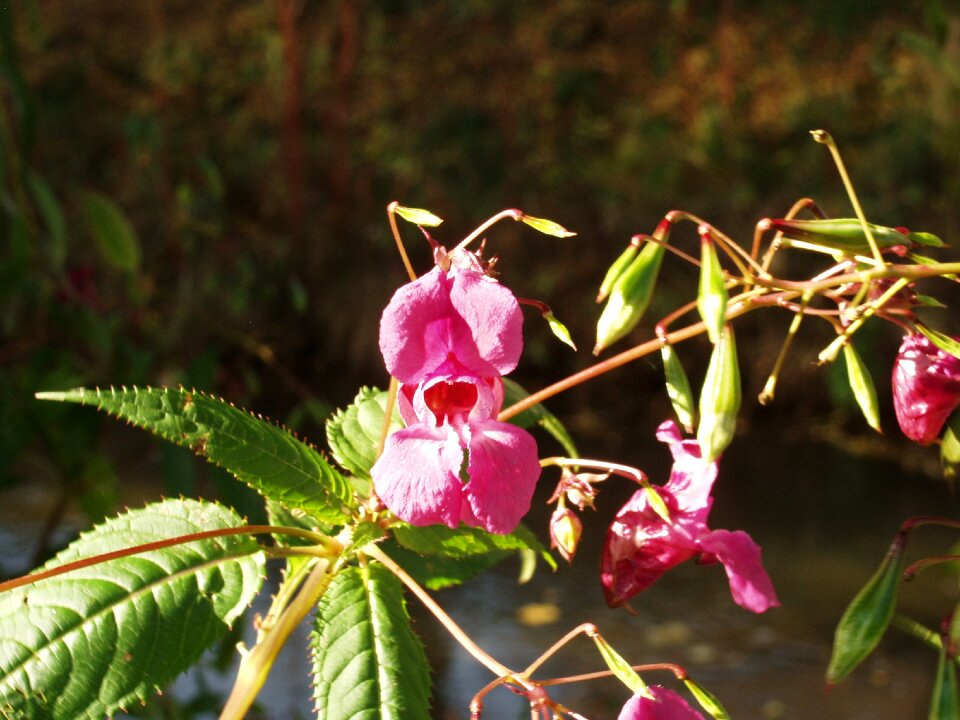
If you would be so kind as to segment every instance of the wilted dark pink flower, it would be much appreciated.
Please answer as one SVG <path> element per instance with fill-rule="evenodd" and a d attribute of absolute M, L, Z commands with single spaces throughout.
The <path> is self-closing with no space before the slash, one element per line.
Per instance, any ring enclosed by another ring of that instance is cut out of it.
<path fill-rule="evenodd" d="M 454 268 L 448 273 L 438 268 L 397 290 L 381 319 L 380 344 L 388 370 L 401 381 L 397 404 L 407 427 L 391 435 L 371 473 L 377 494 L 398 517 L 414 525 L 445 524 L 454 529 L 461 522 L 497 533 L 510 533 L 528 510 L 540 469 L 536 445 L 531 435 L 518 427 L 495 420 L 503 402 L 503 386 L 500 375 L 514 369 L 522 348 L 522 317 L 518 303 L 510 291 L 477 270 Z"/>
<path fill-rule="evenodd" d="M 960 359 L 936 347 L 928 338 L 921 334 L 914 334 L 905 336 L 893 366 L 892 385 L 894 406 L 900 427 L 906 436 L 922 445 L 928 445 L 936 440 L 945 422 L 960 403 Z"/>
<path fill-rule="evenodd" d="M 743 531 L 711 530 L 706 524 L 712 501 L 710 493 L 718 471 L 717 461 L 707 462 L 702 459 L 700 447 L 696 440 L 683 440 L 674 421 L 666 421 L 658 427 L 657 438 L 670 445 L 674 463 L 669 481 L 657 491 L 669 511 L 670 523 L 666 522 L 649 503 L 647 489 L 639 489 L 619 511 L 606 536 L 601 561 L 601 580 L 608 605 L 617 607 L 654 583 L 668 570 L 698 555 L 703 563 L 718 561 L 724 565 L 735 602 L 744 608 L 760 613 L 780 603 L 762 564 L 760 547 Z"/>
<path fill-rule="evenodd" d="M 639 693 L 630 698 L 621 711 L 618 720 L 704 720 L 703 715 L 694 709 L 676 692 L 658 685 L 647 686 L 647 691 L 652 697 L 645 696 Z"/>

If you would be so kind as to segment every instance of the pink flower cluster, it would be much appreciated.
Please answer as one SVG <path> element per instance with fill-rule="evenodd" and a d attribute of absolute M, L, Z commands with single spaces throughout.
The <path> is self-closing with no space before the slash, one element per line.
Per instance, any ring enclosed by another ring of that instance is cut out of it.
<path fill-rule="evenodd" d="M 699 555 L 701 562 L 720 562 L 724 565 L 735 603 L 758 614 L 779 603 L 771 582 L 762 565 L 760 547 L 743 531 L 711 530 L 706 523 L 712 503 L 711 492 L 718 470 L 717 461 L 707 462 L 702 459 L 700 447 L 696 440 L 683 440 L 674 421 L 666 421 L 658 427 L 657 438 L 668 444 L 674 459 L 674 465 L 668 482 L 657 490 L 669 512 L 670 522 L 665 521 L 650 504 L 647 489 L 639 489 L 618 513 L 606 536 L 601 561 L 601 581 L 608 604 L 615 608 L 654 583 L 668 570 Z"/>
<path fill-rule="evenodd" d="M 398 517 L 414 525 L 444 524 L 455 529 L 461 522 L 501 534 L 512 532 L 528 510 L 540 470 L 536 442 L 526 430 L 495 420 L 503 404 L 503 376 L 515 368 L 522 350 L 522 314 L 517 300 L 510 291 L 478 269 L 454 266 L 447 272 L 439 267 L 398 289 L 383 314 L 380 327 L 380 346 L 388 371 L 401 382 L 397 406 L 407 427 L 391 435 L 371 473 L 378 496 Z"/>
<path fill-rule="evenodd" d="M 894 364 L 892 382 L 894 406 L 899 425 L 906 436 L 922 445 L 928 445 L 936 440 L 950 415 L 960 404 L 960 359 L 936 347 L 928 338 L 921 334 L 911 334 L 904 338 Z"/>

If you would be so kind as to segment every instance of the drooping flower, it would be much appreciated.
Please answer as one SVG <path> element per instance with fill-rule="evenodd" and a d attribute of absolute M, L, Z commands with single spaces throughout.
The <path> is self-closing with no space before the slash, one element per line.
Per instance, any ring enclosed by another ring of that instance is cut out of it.
<path fill-rule="evenodd" d="M 641 591 L 647 589 L 668 570 L 698 555 L 702 563 L 718 561 L 724 565 L 735 602 L 745 608 L 759 613 L 779 604 L 771 582 L 762 565 L 760 547 L 743 531 L 711 530 L 706 524 L 712 501 L 710 493 L 718 471 L 717 461 L 707 462 L 702 459 L 700 445 L 694 440 L 683 440 L 675 423 L 668 420 L 659 426 L 656 437 L 669 445 L 674 461 L 669 482 L 656 490 L 669 511 L 670 522 L 665 521 L 649 503 L 647 489 L 639 489 L 619 511 L 606 535 L 601 562 L 601 580 L 608 605 L 618 607 Z"/>
<path fill-rule="evenodd" d="M 906 436 L 922 445 L 928 445 L 936 440 L 949 416 L 960 404 L 960 359 L 936 347 L 928 338 L 919 333 L 905 336 L 893 366 L 892 383 L 894 406 L 900 427 Z"/>
<path fill-rule="evenodd" d="M 617 720 L 704 720 L 703 715 L 691 707 L 681 695 L 667 688 L 656 685 L 650 685 L 645 689 L 649 696 L 637 693 L 626 702 Z"/>
<path fill-rule="evenodd" d="M 438 268 L 397 290 L 381 319 L 380 344 L 389 372 L 401 381 L 397 404 L 407 427 L 391 435 L 371 473 L 378 496 L 400 518 L 415 525 L 445 524 L 454 529 L 461 522 L 501 534 L 512 532 L 528 509 L 540 470 L 536 445 L 531 435 L 516 426 L 495 420 L 503 404 L 503 386 L 500 376 L 514 369 L 522 349 L 522 316 L 516 299 L 506 288 L 476 270 L 453 267 L 448 273 Z"/>

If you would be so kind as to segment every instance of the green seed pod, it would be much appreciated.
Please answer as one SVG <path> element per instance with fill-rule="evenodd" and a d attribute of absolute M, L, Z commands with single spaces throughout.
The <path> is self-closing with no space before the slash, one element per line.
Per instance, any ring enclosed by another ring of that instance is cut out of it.
<path fill-rule="evenodd" d="M 928 720 L 955 720 L 960 717 L 960 691 L 957 680 L 957 670 L 953 658 L 948 656 L 947 647 L 948 643 L 944 642 L 940 647 L 939 658 L 928 716 Z"/>
<path fill-rule="evenodd" d="M 663 246 L 655 243 L 648 243 L 614 283 L 607 303 L 598 321 L 596 345 L 594 349 L 595 355 L 630 332 L 639 322 L 650 303 L 665 250 Z"/>
<path fill-rule="evenodd" d="M 614 284 L 637 255 L 643 236 L 637 235 L 630 239 L 630 242 L 627 247 L 608 269 L 601 284 L 596 300 L 597 304 L 603 302 L 608 296 Z"/>
<path fill-rule="evenodd" d="M 843 347 L 844 358 L 846 363 L 848 383 L 861 410 L 869 426 L 878 432 L 882 432 L 880 423 L 879 408 L 876 391 L 871 374 L 850 342 L 846 342 Z"/>
<path fill-rule="evenodd" d="M 670 344 L 666 344 L 660 349 L 664 367 L 666 390 L 678 420 L 688 434 L 693 432 L 695 418 L 694 401 L 688 377 L 674 348 Z"/>
<path fill-rule="evenodd" d="M 860 590 L 841 617 L 835 632 L 833 649 L 826 676 L 827 683 L 831 686 L 841 681 L 869 655 L 879 642 L 893 616 L 905 561 L 903 551 L 906 544 L 906 534 L 897 535 L 880 566 L 864 587 Z"/>
<path fill-rule="evenodd" d="M 699 421 L 697 436 L 703 458 L 708 461 L 714 461 L 734 438 L 737 417 L 741 402 L 741 383 L 734 334 L 731 325 L 726 325 L 713 349 L 701 391 L 699 403 Z"/>
<path fill-rule="evenodd" d="M 791 240 L 804 242 L 851 255 L 870 253 L 870 246 L 860 221 L 855 218 L 808 220 L 790 220 L 772 219 L 765 221 L 769 228 L 783 233 L 784 245 L 789 247 Z M 912 233 L 905 228 L 893 228 L 871 224 L 868 224 L 879 248 L 886 249 L 897 246 L 912 247 L 916 245 L 922 245 L 930 247 L 944 247 L 944 243 L 937 237 L 928 233 Z"/>
<path fill-rule="evenodd" d="M 698 311 L 707 329 L 707 333 L 711 342 L 716 344 L 726 321 L 725 317 L 728 298 L 728 292 L 724 285 L 724 278 L 714 242 L 708 234 L 702 234 L 701 239 L 701 263 L 697 304 Z"/>

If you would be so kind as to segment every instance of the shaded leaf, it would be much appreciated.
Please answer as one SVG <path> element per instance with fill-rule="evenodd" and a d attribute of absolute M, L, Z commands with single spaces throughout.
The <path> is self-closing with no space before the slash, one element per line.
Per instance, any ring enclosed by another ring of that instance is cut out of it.
<path fill-rule="evenodd" d="M 66 256 L 66 227 L 62 210 L 60 205 L 50 186 L 37 173 L 30 171 L 27 176 L 28 184 L 49 236 L 48 254 L 52 267 L 56 270 L 60 270 L 63 266 Z"/>
<path fill-rule="evenodd" d="M 577 457 L 579 453 L 571 436 L 561 422 L 540 403 L 509 419 L 511 423 L 523 428 L 527 428 L 537 425 L 541 427 L 560 443 L 566 453 L 571 457 Z M 504 408 L 508 407 L 528 396 L 528 392 L 517 383 L 509 378 L 502 378 L 504 387 Z"/>
<path fill-rule="evenodd" d="M 339 410 L 326 422 L 327 439 L 333 456 L 342 467 L 361 479 L 368 481 L 361 487 L 356 487 L 359 493 L 369 495 L 370 469 L 376 460 L 378 447 L 383 427 L 388 396 L 387 392 L 376 388 L 365 387 L 360 389 L 352 404 L 345 409 Z M 390 425 L 390 433 L 403 428 L 403 422 L 395 405 Z"/>
<path fill-rule="evenodd" d="M 101 194 L 91 192 L 84 195 L 83 207 L 85 215 L 99 249 L 105 261 L 116 269 L 128 272 L 135 272 L 140 267 L 140 245 L 134 228 L 122 210 L 109 198 Z"/>
<path fill-rule="evenodd" d="M 450 557 L 436 554 L 424 555 L 408 549 L 394 542 L 384 546 L 388 555 L 392 558 L 421 585 L 431 590 L 437 590 L 461 584 L 483 571 L 492 567 L 513 554 L 511 550 L 500 550 L 460 557 Z"/>
<path fill-rule="evenodd" d="M 537 553 L 555 570 L 556 562 L 531 531 L 523 525 L 518 526 L 514 532 L 508 535 L 492 534 L 478 528 L 462 526 L 454 530 L 443 525 L 433 525 L 420 527 L 404 524 L 399 524 L 393 528 L 394 537 L 401 545 L 420 554 L 462 558 L 499 551 L 517 551 L 528 550 Z"/>
<path fill-rule="evenodd" d="M 271 422 L 201 393 L 179 389 L 137 387 L 129 389 L 77 389 L 64 392 L 37 393 L 38 398 L 94 406 L 179 445 L 187 446 L 233 475 L 268 498 L 279 502 L 291 509 L 305 510 L 323 521 L 341 522 L 349 516 L 349 509 L 354 503 L 348 483 L 323 457 L 317 450 Z"/>
<path fill-rule="evenodd" d="M 946 645 L 942 645 L 940 649 L 931 702 L 928 714 L 928 720 L 957 720 L 960 716 L 960 689 L 958 685 L 956 664 L 948 657 Z"/>
<path fill-rule="evenodd" d="M 338 573 L 319 602 L 315 618 L 315 629 L 310 639 L 313 667 L 315 709 L 319 720 L 421 720 L 429 717 L 429 671 L 422 645 L 411 629 L 400 581 L 381 565 L 371 563 L 364 567 L 351 567 Z"/>
<path fill-rule="evenodd" d="M 240 535 L 208 539 L 104 562 L 0 594 L 0 717 L 74 720 L 103 718 L 148 696 L 155 688 L 171 681 L 223 635 L 257 593 L 263 580 L 264 559 L 254 538 Z M 191 500 L 169 500 L 115 517 L 82 536 L 54 558 L 44 569 L 131 546 L 207 530 L 240 526 L 244 521 L 234 512 L 219 505 Z"/>

